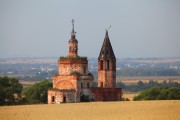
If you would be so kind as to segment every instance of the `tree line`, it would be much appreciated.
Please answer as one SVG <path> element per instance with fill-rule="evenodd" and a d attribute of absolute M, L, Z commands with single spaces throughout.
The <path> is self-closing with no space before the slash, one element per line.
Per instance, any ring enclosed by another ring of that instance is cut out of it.
<path fill-rule="evenodd" d="M 124 90 L 122 91 L 134 92 L 138 92 L 154 87 L 168 87 L 166 86 L 176 88 L 180 88 L 180 83 L 176 82 L 171 81 L 173 80 L 165 81 L 161 82 L 163 83 L 156 82 L 158 81 L 151 80 L 147 83 L 145 83 L 140 80 L 137 84 L 127 85 L 125 85 L 125 84 L 121 82 L 117 82 L 117 87 L 121 88 Z"/>

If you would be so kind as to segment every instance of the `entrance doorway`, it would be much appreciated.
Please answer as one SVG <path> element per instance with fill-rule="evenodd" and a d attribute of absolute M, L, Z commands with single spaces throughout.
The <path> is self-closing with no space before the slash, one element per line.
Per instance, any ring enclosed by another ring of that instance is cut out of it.
<path fill-rule="evenodd" d="M 83 94 L 80 98 L 80 102 L 90 102 L 89 95 L 85 95 Z"/>
<path fill-rule="evenodd" d="M 55 97 L 53 95 L 52 97 L 52 103 L 56 102 L 55 101 Z"/>
<path fill-rule="evenodd" d="M 66 100 L 66 96 L 63 96 L 63 101 L 65 104 Z"/>

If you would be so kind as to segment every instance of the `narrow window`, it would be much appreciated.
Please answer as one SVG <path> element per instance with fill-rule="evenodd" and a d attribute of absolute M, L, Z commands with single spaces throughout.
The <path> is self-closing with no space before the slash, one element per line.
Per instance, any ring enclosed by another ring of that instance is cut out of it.
<path fill-rule="evenodd" d="M 87 88 L 89 88 L 89 82 L 87 82 Z"/>
<path fill-rule="evenodd" d="M 84 67 L 84 74 L 86 74 L 86 67 Z"/>
<path fill-rule="evenodd" d="M 101 60 L 100 65 L 100 70 L 103 70 L 103 60 Z"/>
<path fill-rule="evenodd" d="M 103 82 L 101 82 L 100 85 L 100 87 L 103 87 Z"/>
<path fill-rule="evenodd" d="M 109 70 L 109 60 L 107 60 L 106 63 L 106 70 Z"/>
<path fill-rule="evenodd" d="M 81 88 L 83 88 L 83 83 L 81 83 Z"/>

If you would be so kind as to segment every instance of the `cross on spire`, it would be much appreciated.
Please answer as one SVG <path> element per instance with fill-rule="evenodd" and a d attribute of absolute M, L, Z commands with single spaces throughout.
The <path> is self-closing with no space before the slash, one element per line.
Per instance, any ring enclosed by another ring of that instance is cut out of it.
<path fill-rule="evenodd" d="M 111 28 L 111 24 L 108 29 L 104 29 L 107 31 Z"/>
<path fill-rule="evenodd" d="M 111 27 L 111 26 L 110 24 L 109 28 L 105 29 L 106 31 L 106 37 L 108 37 L 108 31 Z"/>
<path fill-rule="evenodd" d="M 75 34 L 74 27 L 74 19 L 72 19 L 71 23 L 72 21 L 72 34 Z"/>

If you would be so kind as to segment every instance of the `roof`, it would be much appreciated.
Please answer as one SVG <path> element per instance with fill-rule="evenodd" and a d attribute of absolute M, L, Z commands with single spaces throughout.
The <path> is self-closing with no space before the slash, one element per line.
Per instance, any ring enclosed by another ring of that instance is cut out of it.
<path fill-rule="evenodd" d="M 103 59 L 110 59 L 108 58 L 112 59 L 116 59 L 113 49 L 111 45 L 111 43 L 108 35 L 108 31 L 106 29 L 106 32 L 103 44 L 99 55 L 98 60 Z"/>

